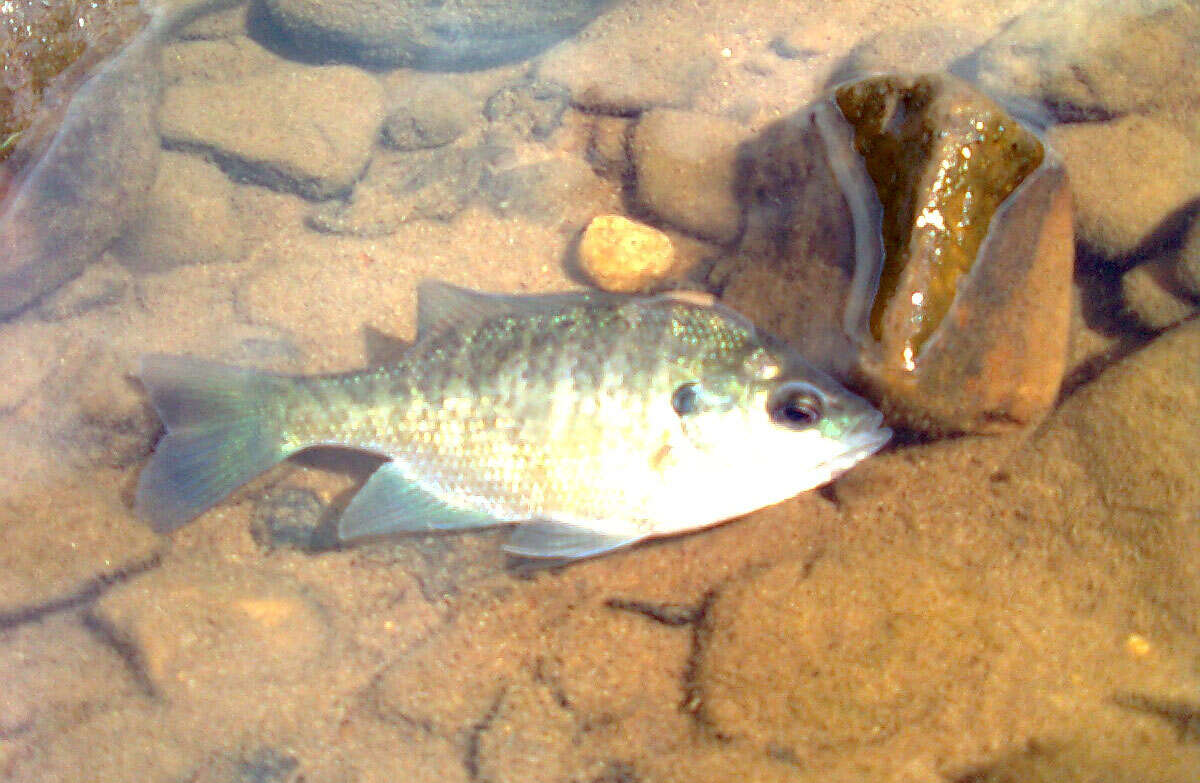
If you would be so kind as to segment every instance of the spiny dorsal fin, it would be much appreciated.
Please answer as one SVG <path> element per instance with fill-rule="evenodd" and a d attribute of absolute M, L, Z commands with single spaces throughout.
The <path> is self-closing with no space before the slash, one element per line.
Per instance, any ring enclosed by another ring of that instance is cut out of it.
<path fill-rule="evenodd" d="M 419 283 L 417 291 L 418 339 L 424 339 L 452 328 L 459 329 L 501 316 L 541 314 L 558 312 L 566 308 L 580 305 L 630 301 L 632 297 L 616 294 L 588 291 L 529 295 L 511 295 L 474 291 L 435 280 L 424 280 Z"/>

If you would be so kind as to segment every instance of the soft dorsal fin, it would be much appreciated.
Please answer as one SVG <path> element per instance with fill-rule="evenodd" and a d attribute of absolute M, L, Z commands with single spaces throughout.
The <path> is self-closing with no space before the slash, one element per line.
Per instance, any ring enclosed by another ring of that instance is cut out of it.
<path fill-rule="evenodd" d="M 530 295 L 512 295 L 481 292 L 459 287 L 438 280 L 423 280 L 418 284 L 417 293 L 418 339 L 423 339 L 443 332 L 450 328 L 461 328 L 504 315 L 526 315 L 558 312 L 566 308 L 580 305 L 628 301 L 630 297 L 617 294 L 587 291 Z"/>

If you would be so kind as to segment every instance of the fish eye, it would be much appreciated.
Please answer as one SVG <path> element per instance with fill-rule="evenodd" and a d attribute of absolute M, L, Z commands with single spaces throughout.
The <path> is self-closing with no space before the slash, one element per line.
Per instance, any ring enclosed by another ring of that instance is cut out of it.
<path fill-rule="evenodd" d="M 823 416 L 823 405 L 819 392 L 805 384 L 794 384 L 785 387 L 773 397 L 769 407 L 769 412 L 773 421 L 787 428 L 797 430 L 809 428 L 817 424 Z"/>
<path fill-rule="evenodd" d="M 676 388 L 672 395 L 671 402 L 673 408 L 680 417 L 696 412 L 699 402 L 699 393 L 698 384 L 694 382 L 688 382 Z"/>

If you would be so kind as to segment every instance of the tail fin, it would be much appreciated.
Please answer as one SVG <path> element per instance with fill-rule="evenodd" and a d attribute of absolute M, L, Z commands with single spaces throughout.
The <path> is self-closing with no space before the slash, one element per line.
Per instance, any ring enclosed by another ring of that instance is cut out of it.
<path fill-rule="evenodd" d="M 155 529 L 164 533 L 178 528 L 251 479 L 289 455 L 283 435 L 283 411 L 289 379 L 183 357 L 152 355 L 143 358 L 140 378 L 168 431 L 140 476 L 136 502 L 138 514 L 149 521 Z"/>

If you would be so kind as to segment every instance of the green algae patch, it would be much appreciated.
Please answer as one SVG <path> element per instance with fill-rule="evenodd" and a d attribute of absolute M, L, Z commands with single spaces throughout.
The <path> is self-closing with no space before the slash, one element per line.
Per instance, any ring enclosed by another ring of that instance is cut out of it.
<path fill-rule="evenodd" d="M 945 318 L 956 296 L 960 279 L 971 271 L 997 210 L 1045 159 L 1042 144 L 991 100 L 952 79 L 938 75 L 905 76 L 889 75 L 858 80 L 834 91 L 837 107 L 853 128 L 855 150 L 862 157 L 882 207 L 883 267 L 868 324 L 888 360 L 914 370 L 921 349 Z"/>

